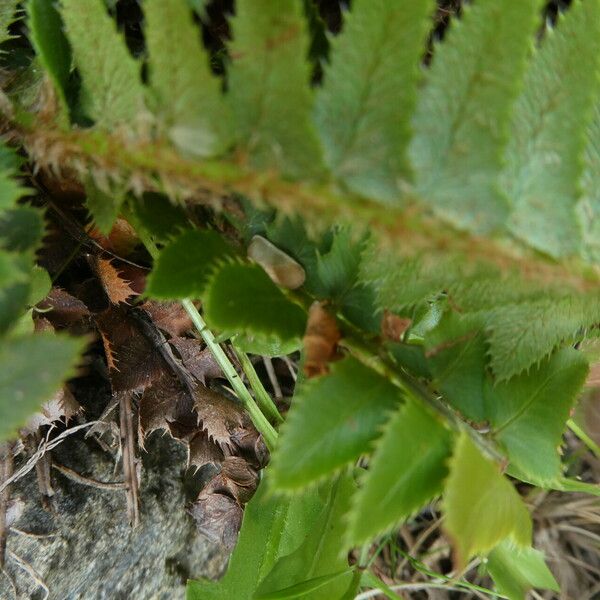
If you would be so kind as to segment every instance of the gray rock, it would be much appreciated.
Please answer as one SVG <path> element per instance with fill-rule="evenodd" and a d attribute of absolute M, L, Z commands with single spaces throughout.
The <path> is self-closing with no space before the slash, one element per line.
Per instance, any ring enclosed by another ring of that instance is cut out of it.
<path fill-rule="evenodd" d="M 226 568 L 228 552 L 198 535 L 194 522 L 187 511 L 190 501 L 199 482 L 185 477 L 185 449 L 170 438 L 154 434 L 148 441 L 143 458 L 141 493 L 141 525 L 133 531 L 128 524 L 125 494 L 118 490 L 102 490 L 76 483 L 53 469 L 52 480 L 56 493 L 52 500 L 53 512 L 42 509 L 34 471 L 16 483 L 12 492 L 22 511 L 9 536 L 6 574 L 0 574 L 0 599 L 8 600 L 15 597 L 42 600 L 47 594 L 37 578 L 48 588 L 50 600 L 172 600 L 185 597 L 185 583 L 188 578 L 218 578 Z M 113 481 L 120 478 L 120 468 L 115 471 L 114 457 L 76 433 L 53 451 L 53 459 L 85 476 L 101 481 Z"/>

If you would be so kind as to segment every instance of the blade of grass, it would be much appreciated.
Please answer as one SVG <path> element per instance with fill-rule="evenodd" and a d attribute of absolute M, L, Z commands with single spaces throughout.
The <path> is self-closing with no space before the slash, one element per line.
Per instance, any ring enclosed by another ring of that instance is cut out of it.
<path fill-rule="evenodd" d="M 222 370 L 236 394 L 249 414 L 256 428 L 262 435 L 269 450 L 274 449 L 278 434 L 267 419 L 244 384 L 230 361 L 221 347 L 216 341 L 214 336 L 197 309 L 190 299 L 184 299 L 182 304 L 219 366 Z"/>
<path fill-rule="evenodd" d="M 239 361 L 242 368 L 248 379 L 248 382 L 255 394 L 256 401 L 262 411 L 272 422 L 279 423 L 284 421 L 273 401 L 264 387 L 247 354 L 238 349 L 233 341 L 230 343 L 235 355 Z"/>
<path fill-rule="evenodd" d="M 271 452 L 275 445 L 278 435 L 276 431 L 261 410 L 239 376 L 236 370 L 210 330 L 191 299 L 183 299 L 182 305 L 190 317 L 196 329 L 203 339 L 242 404 L 249 415 L 255 427 L 263 437 L 268 448 Z M 127 207 L 123 211 L 128 221 L 133 224 L 140 239 L 153 259 L 158 257 L 158 249 L 149 233 L 142 227 L 131 210 Z"/>

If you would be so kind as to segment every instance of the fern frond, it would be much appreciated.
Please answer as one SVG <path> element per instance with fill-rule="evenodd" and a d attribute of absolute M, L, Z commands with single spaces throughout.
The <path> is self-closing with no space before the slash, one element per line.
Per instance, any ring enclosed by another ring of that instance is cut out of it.
<path fill-rule="evenodd" d="M 66 28 L 67 36 L 72 47 L 75 62 L 82 76 L 84 89 L 83 107 L 100 127 L 110 129 L 120 124 L 130 124 L 139 120 L 140 114 L 144 107 L 144 90 L 140 77 L 140 66 L 129 53 L 123 38 L 116 30 L 116 26 L 107 12 L 104 0 L 61 0 L 61 12 Z"/>
<path fill-rule="evenodd" d="M 147 0 L 143 3 L 146 20 L 146 39 L 149 56 L 149 67 L 151 88 L 155 95 L 156 110 L 161 123 L 176 146 L 185 152 L 204 157 L 222 154 L 230 145 L 233 135 L 231 117 L 221 91 L 221 83 L 210 71 L 209 58 L 199 39 L 200 32 L 193 23 L 190 9 L 186 0 Z"/>
<path fill-rule="evenodd" d="M 508 214 L 508 204 L 498 188 L 498 177 L 502 168 L 502 152 L 506 144 L 512 105 L 518 93 L 531 47 L 540 5 L 539 0 L 523 0 L 516 2 L 499 2 L 495 0 L 479 0 L 471 6 L 465 6 L 463 18 L 452 24 L 446 38 L 436 49 L 426 85 L 420 97 L 415 120 L 415 133 L 411 153 L 417 176 L 417 192 L 439 214 L 458 227 L 477 232 L 488 232 L 503 226 Z"/>
<path fill-rule="evenodd" d="M 324 83 L 316 98 L 316 121 L 323 144 L 328 165 L 337 179 L 353 192 L 382 201 L 399 203 L 403 182 L 411 178 L 407 150 L 411 134 L 410 120 L 416 100 L 416 89 L 420 75 L 419 63 L 428 27 L 428 16 L 433 12 L 434 2 L 427 0 L 356 0 L 346 17 L 342 33 L 332 41 L 331 63 L 325 70 Z"/>
<path fill-rule="evenodd" d="M 507 379 L 522 372 L 548 356 L 560 345 L 570 341 L 575 342 L 578 335 L 582 336 L 584 329 L 600 323 L 600 301 L 596 294 L 567 297 L 560 300 L 548 298 L 496 307 L 489 312 L 486 318 L 491 368 L 499 380 Z"/>
<path fill-rule="evenodd" d="M 15 19 L 16 17 L 17 7 L 19 4 L 19 0 L 5 0 L 0 3 L 0 44 L 10 39 L 9 28 Z"/>
<path fill-rule="evenodd" d="M 311 178 L 322 173 L 321 150 L 311 118 L 313 103 L 312 93 L 309 86 L 310 68 L 308 61 L 309 42 L 299 0 L 237 0 L 236 14 L 231 23 L 233 38 L 230 48 L 232 62 L 229 72 L 229 90 L 228 97 L 234 112 L 241 149 L 246 152 L 249 162 L 259 168 L 273 168 L 293 177 Z"/>
<path fill-rule="evenodd" d="M 593 104 L 600 90 L 598 71 L 600 64 L 600 1 L 576 1 L 562 19 L 555 30 L 549 30 L 526 75 L 524 89 L 516 104 L 510 141 L 505 152 L 506 167 L 503 177 L 503 186 L 513 206 L 509 225 L 512 232 L 529 245 L 554 257 L 574 256 L 580 251 L 581 236 L 575 209 L 580 193 L 579 184 L 582 172 L 586 130 L 591 121 Z"/>
<path fill-rule="evenodd" d="M 66 126 L 68 122 L 68 109 L 65 92 L 66 93 L 72 60 L 70 47 L 64 33 L 62 20 L 54 3 L 46 0 L 28 0 L 27 9 L 30 38 L 42 67 L 51 78 L 60 107 L 62 113 L 59 117 L 62 125 Z"/>
<path fill-rule="evenodd" d="M 485 391 L 486 416 L 492 425 L 494 438 L 501 442 L 506 449 L 512 464 L 530 480 L 546 484 L 561 479 L 561 464 L 558 450 L 571 409 L 588 373 L 588 365 L 584 354 L 571 348 L 567 348 L 558 352 L 529 373 L 495 385 L 488 380 Z"/>
<path fill-rule="evenodd" d="M 600 102 L 596 101 L 593 120 L 587 132 L 587 141 L 584 159 L 584 171 L 581 185 L 583 193 L 577 208 L 582 231 L 583 242 L 582 247 L 582 253 L 583 257 L 593 263 L 600 263 Z"/>

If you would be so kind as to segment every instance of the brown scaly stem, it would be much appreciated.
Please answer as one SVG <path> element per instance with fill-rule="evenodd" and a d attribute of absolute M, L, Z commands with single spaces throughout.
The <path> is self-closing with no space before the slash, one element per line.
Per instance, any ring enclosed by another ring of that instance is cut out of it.
<path fill-rule="evenodd" d="M 483 261 L 508 272 L 518 271 L 526 278 L 545 283 L 564 284 L 578 291 L 596 290 L 600 282 L 600 269 L 577 259 L 566 259 L 558 263 L 542 256 L 515 240 L 479 237 L 455 230 L 451 226 L 417 207 L 419 199 L 408 196 L 396 206 L 385 206 L 384 211 L 380 203 L 337 193 L 329 183 L 305 183 L 289 181 L 274 172 L 257 172 L 231 161 L 220 160 L 200 161 L 183 158 L 161 141 L 133 140 L 122 133 L 109 134 L 96 129 L 64 131 L 38 122 L 32 114 L 27 124 L 4 121 L 4 128 L 8 137 L 23 145 L 37 166 L 59 172 L 63 169 L 81 178 L 95 172 L 121 180 L 137 193 L 164 188 L 171 190 L 173 195 L 220 207 L 224 196 L 233 192 L 242 193 L 255 202 L 270 205 L 283 213 L 299 214 L 312 224 L 343 222 L 360 223 L 370 230 L 378 233 L 382 242 L 400 253 L 426 252 L 430 255 L 460 253 L 466 263 Z"/>

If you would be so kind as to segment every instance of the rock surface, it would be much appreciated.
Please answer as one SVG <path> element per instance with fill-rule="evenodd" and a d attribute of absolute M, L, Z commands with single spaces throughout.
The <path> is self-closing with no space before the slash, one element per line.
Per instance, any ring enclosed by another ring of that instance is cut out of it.
<path fill-rule="evenodd" d="M 186 453 L 183 447 L 168 437 L 155 434 L 146 443 L 146 452 L 142 454 L 141 525 L 133 531 L 128 524 L 125 493 L 120 490 L 99 489 L 77 483 L 53 469 L 52 481 L 55 491 L 51 511 L 43 510 L 34 470 L 14 485 L 11 497 L 24 509 L 9 534 L 6 573 L 0 573 L 0 596 L 2 600 L 16 598 L 63 600 L 174 600 L 185 597 L 185 583 L 188 578 L 218 578 L 225 568 L 229 556 L 226 551 L 198 535 L 195 525 L 187 510 L 190 499 L 190 487 L 199 485 L 185 476 Z M 120 469 L 115 467 L 115 457 L 78 432 L 52 452 L 53 460 L 86 477 L 105 482 L 120 479 Z"/>

